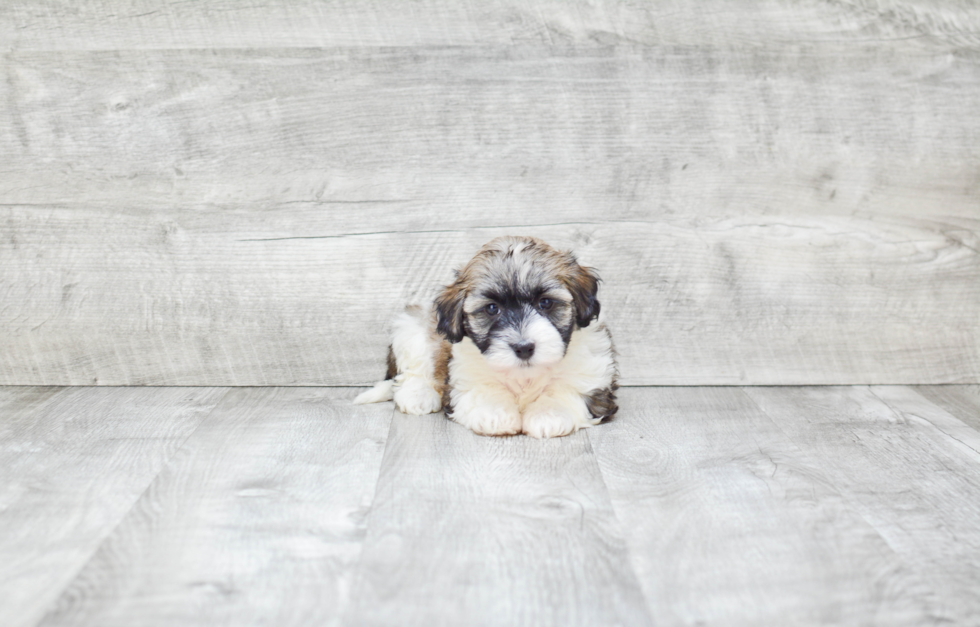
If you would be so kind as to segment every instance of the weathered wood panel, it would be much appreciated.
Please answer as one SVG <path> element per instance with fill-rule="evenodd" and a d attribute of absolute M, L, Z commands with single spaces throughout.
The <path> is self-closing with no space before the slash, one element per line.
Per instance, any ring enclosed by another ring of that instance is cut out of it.
<path fill-rule="evenodd" d="M 186 443 L 48 611 L 40 625 L 335 625 L 348 600 L 354 566 L 359 556 L 392 412 L 390 406 L 351 407 L 352 389 L 234 389 Z"/>
<path fill-rule="evenodd" d="M 622 395 L 621 413 L 612 423 L 589 431 L 617 515 L 626 531 L 631 559 L 644 590 L 655 625 L 868 624 L 907 625 L 927 624 L 941 611 L 936 588 L 898 556 L 838 489 L 825 464 L 816 463 L 738 388 L 632 388 Z M 816 420 L 824 419 L 821 411 L 807 415 Z M 789 393 L 794 388 L 780 388 L 772 394 Z M 879 474 L 867 481 L 888 480 Z"/>
<path fill-rule="evenodd" d="M 0 80 L 0 279 L 0 384 L 364 384 L 381 373 L 387 320 L 405 301 L 426 296 L 485 240 L 504 232 L 529 232 L 577 249 L 604 273 L 603 303 L 622 349 L 624 382 L 636 384 L 946 383 L 980 381 L 980 64 L 974 51 L 976 10 L 969 4 L 826 7 L 799 3 L 716 13 L 691 7 L 673 15 L 624 3 L 443 5 L 432 1 L 388 12 L 370 5 L 289 3 L 264 9 L 232 4 L 175 3 L 161 8 L 9 4 L 0 10 L 0 25 L 11 34 Z M 283 43 L 289 20 L 296 33 L 297 50 Z"/>
<path fill-rule="evenodd" d="M 665 215 L 904 215 L 977 217 L 980 62 L 965 51 L 926 50 L 890 43 L 871 47 L 829 45 L 756 50 L 627 46 L 578 49 L 535 45 L 450 49 L 200 50 L 75 52 L 11 52 L 3 56 L 7 79 L 0 83 L 0 139 L 5 159 L 0 186 L 4 204 L 106 208 L 117 213 L 145 215 L 149 210 L 196 211 L 203 205 L 225 208 L 229 221 L 241 211 L 261 209 L 302 225 L 308 213 L 330 212 L 347 230 L 370 231 L 405 213 L 416 225 L 477 222 L 501 226 L 519 225 L 534 217 L 658 219 Z"/>
<path fill-rule="evenodd" d="M 7 627 L 33 627 L 115 528 L 166 463 L 228 390 L 212 388 L 82 388 L 78 389 L 26 388 L 12 390 L 0 388 L 0 561 L 0 622 Z"/>
<path fill-rule="evenodd" d="M 649 625 L 643 597 L 629 562 L 622 533 L 585 432 L 544 442 L 526 437 L 483 437 L 438 415 L 408 416 L 395 413 L 390 434 L 350 606 L 343 624 L 427 626 L 432 625 Z"/>
<path fill-rule="evenodd" d="M 972 447 L 957 439 L 957 432 L 969 428 L 961 422 L 950 430 L 951 423 L 959 422 L 945 412 L 895 388 L 746 388 L 745 392 L 824 470 L 826 476 L 866 522 L 872 525 L 909 570 L 918 574 L 931 592 L 930 617 L 917 623 L 971 624 L 980 613 L 980 569 L 976 551 L 980 550 L 980 454 L 974 448 L 980 435 L 973 431 Z M 908 596 L 910 601 L 915 598 L 913 591 L 891 591 Z"/>
<path fill-rule="evenodd" d="M 971 0 L 901 0 L 828 3 L 800 1 L 760 3 L 728 0 L 702 0 L 696 3 L 639 2 L 619 0 L 482 0 L 478 2 L 427 0 L 408 2 L 324 2 L 301 0 L 257 4 L 226 0 L 195 2 L 137 0 L 51 1 L 9 0 L 0 5 L 0 40 L 11 49 L 98 49 L 371 46 L 452 46 L 530 42 L 564 45 L 607 45 L 619 43 L 741 45 L 788 44 L 849 41 L 859 42 L 906 39 L 963 46 L 980 46 L 980 11 Z"/>
<path fill-rule="evenodd" d="M 249 228 L 230 233 L 219 215 L 152 223 L 144 218 L 60 210 L 40 218 L 31 210 L 18 215 L 18 256 L 4 265 L 7 276 L 27 278 L 7 281 L 8 306 L 0 312 L 6 332 L 0 360 L 0 380 L 11 383 L 190 384 L 213 381 L 231 384 L 321 384 L 366 383 L 383 376 L 387 323 L 403 302 L 431 296 L 434 286 L 450 281 L 450 266 L 465 260 L 484 240 L 512 229 L 491 229 L 317 238 L 293 237 L 272 241 L 248 241 Z M 623 381 L 628 384 L 760 383 L 816 383 L 973 380 L 980 361 L 975 321 L 980 289 L 978 255 L 938 234 L 945 226 L 919 220 L 888 224 L 855 218 L 806 222 L 786 219 L 776 222 L 742 219 L 699 223 L 589 223 L 520 229 L 575 248 L 603 271 L 602 303 L 620 350 Z M 111 230 L 126 234 L 108 243 L 100 236 Z M 37 271 L 37 256 L 59 271 Z"/>

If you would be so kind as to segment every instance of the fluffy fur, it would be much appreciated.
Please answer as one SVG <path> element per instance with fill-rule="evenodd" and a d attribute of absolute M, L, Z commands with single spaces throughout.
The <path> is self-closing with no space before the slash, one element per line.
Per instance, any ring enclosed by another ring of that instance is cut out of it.
<path fill-rule="evenodd" d="M 594 270 L 580 266 L 572 254 L 553 249 L 541 240 L 527 237 L 502 237 L 489 242 L 457 274 L 456 281 L 444 289 L 429 310 L 411 306 L 396 319 L 389 353 L 387 378 L 355 399 L 355 404 L 393 400 L 403 413 L 420 415 L 444 410 L 455 421 L 483 435 L 525 434 L 538 438 L 562 436 L 598 423 L 616 413 L 615 397 L 617 370 L 611 337 L 604 324 L 599 323 L 598 278 Z"/>

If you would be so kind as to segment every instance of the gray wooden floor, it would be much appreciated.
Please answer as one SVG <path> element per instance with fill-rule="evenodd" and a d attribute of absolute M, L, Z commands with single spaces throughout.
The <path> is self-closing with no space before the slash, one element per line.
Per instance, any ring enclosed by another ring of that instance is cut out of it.
<path fill-rule="evenodd" d="M 355 388 L 103 388 L 0 387 L 0 624 L 11 627 L 42 625 L 338 624 L 357 625 L 635 625 L 978 624 L 980 620 L 980 386 L 932 386 L 624 388 L 619 418 L 608 424 L 555 441 L 479 437 L 439 416 L 405 417 L 388 405 L 352 406 Z"/>

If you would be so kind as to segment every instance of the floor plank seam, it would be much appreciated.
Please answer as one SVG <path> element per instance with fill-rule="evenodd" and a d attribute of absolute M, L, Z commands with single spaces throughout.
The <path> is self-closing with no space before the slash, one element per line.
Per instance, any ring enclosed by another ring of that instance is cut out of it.
<path fill-rule="evenodd" d="M 374 488 L 372 492 L 370 506 L 363 515 L 364 525 L 363 534 L 358 551 L 355 564 L 351 570 L 351 584 L 348 597 L 345 601 L 343 607 L 338 611 L 336 625 L 343 626 L 349 624 L 349 615 L 354 600 L 358 597 L 363 577 L 363 564 L 364 546 L 370 533 L 370 525 L 371 514 L 377 504 L 379 483 L 392 440 L 392 436 L 397 410 L 392 402 L 388 430 L 385 437 L 385 442 L 378 468 L 378 472 L 374 479 Z"/>
<path fill-rule="evenodd" d="M 153 615 L 151 622 L 209 624 L 267 615 L 269 624 L 294 624 L 285 617 L 329 616 L 328 624 L 440 624 L 537 624 L 577 624 L 540 620 L 544 616 L 593 617 L 579 624 L 653 624 L 715 619 L 734 609 L 751 624 L 971 624 L 977 608 L 976 533 L 980 430 L 973 418 L 980 406 L 980 387 L 960 386 L 962 392 L 901 385 L 662 387 L 624 391 L 620 416 L 591 430 L 551 441 L 479 437 L 440 414 L 405 416 L 390 403 L 364 408 L 349 405 L 356 388 L 340 393 L 259 386 L 247 391 L 219 385 L 195 393 L 174 388 L 150 393 L 101 386 L 0 388 L 0 427 L 8 426 L 5 457 L 20 463 L 27 492 L 0 491 L 0 501 L 20 504 L 9 518 L 7 595 L 0 594 L 0 622 L 26 627 L 62 624 L 132 624 Z M 578 606 L 554 602 L 574 580 L 604 594 L 578 598 Z M 57 533 L 17 535 L 47 519 Z M 69 533 L 81 544 L 64 545 Z M 129 481 L 104 484 L 124 474 Z"/>
<path fill-rule="evenodd" d="M 630 546 L 625 530 L 625 525 L 613 499 L 608 483 L 593 442 L 592 435 L 589 430 L 585 430 L 585 435 L 598 471 L 598 475 L 609 501 L 610 508 L 619 528 L 619 534 L 623 541 L 624 548 L 626 552 L 630 571 L 643 597 L 649 618 L 652 625 L 652 618 L 649 614 L 651 602 L 651 596 L 638 572 L 634 552 Z M 595 428 L 603 428 L 601 424 Z M 617 420 L 616 416 L 612 420 Z"/>
<path fill-rule="evenodd" d="M 179 455 L 193 435 L 208 421 L 224 402 L 232 390 L 228 387 L 221 397 L 201 420 L 175 448 L 173 454 L 161 465 L 159 470 L 146 484 L 143 490 L 136 495 L 131 504 L 112 526 L 108 528 L 98 543 L 94 544 L 89 554 L 62 587 L 54 601 L 33 626 L 37 627 L 48 621 L 48 617 L 57 611 L 58 607 L 65 592 L 73 587 L 81 574 L 88 568 L 105 544 L 125 522 L 132 512 L 159 478 Z M 184 386 L 169 386 L 173 387 L 186 387 Z M 66 386 L 67 389 L 75 386 Z M 82 386 L 86 387 L 97 387 L 95 386 Z"/>
<path fill-rule="evenodd" d="M 958 443 L 962 447 L 970 451 L 975 460 L 980 461 L 980 448 L 962 440 L 936 421 L 917 413 L 913 416 L 927 423 L 935 430 Z M 931 405 L 948 416 L 962 427 L 976 433 L 974 429 L 946 410 L 920 394 L 910 386 L 900 386 L 914 394 L 925 403 Z M 881 386 L 868 386 L 869 392 L 898 417 L 903 419 L 910 414 L 899 409 L 891 402 L 880 395 L 875 388 Z"/>
<path fill-rule="evenodd" d="M 850 511 L 872 529 L 883 544 L 888 548 L 896 562 L 902 564 L 908 572 L 917 573 L 916 565 L 907 560 L 898 546 L 894 544 L 875 521 L 866 514 L 865 509 L 852 495 L 834 485 L 833 489 Z M 803 455 L 811 464 L 815 461 L 821 462 L 820 467 L 826 467 L 832 464 L 833 460 L 807 447 L 782 426 L 778 420 L 750 395 L 743 391 L 744 395 L 750 400 Z M 940 601 L 940 607 L 948 605 L 941 591 L 937 590 L 930 580 L 923 578 L 922 582 L 927 586 L 929 591 L 934 598 Z M 933 617 L 936 622 L 947 622 L 944 617 Z M 872 386 L 845 386 L 853 388 L 864 387 L 868 389 Z M 889 410 L 895 410 L 889 405 Z"/>

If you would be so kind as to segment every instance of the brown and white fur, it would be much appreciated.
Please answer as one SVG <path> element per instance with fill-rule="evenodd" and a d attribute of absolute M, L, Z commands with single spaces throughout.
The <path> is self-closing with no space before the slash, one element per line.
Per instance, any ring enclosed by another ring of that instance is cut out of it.
<path fill-rule="evenodd" d="M 389 351 L 387 379 L 355 398 L 355 404 L 392 400 L 406 414 L 420 415 L 444 410 L 455 421 L 482 435 L 525 434 L 538 438 L 563 436 L 598 423 L 616 413 L 617 368 L 611 337 L 604 324 L 599 323 L 598 278 L 594 270 L 579 265 L 572 253 L 557 251 L 537 238 L 506 236 L 489 241 L 457 274 L 456 281 L 442 291 L 429 311 L 412 306 L 396 319 Z"/>

